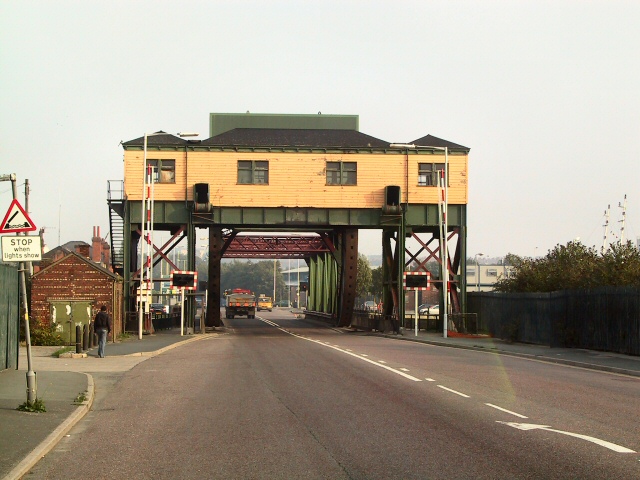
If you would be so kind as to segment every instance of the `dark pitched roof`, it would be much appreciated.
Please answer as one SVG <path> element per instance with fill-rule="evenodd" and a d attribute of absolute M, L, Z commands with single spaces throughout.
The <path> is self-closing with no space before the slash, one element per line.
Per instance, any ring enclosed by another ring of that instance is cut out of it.
<path fill-rule="evenodd" d="M 427 135 L 411 142 L 410 143 L 418 146 L 423 145 L 421 146 L 447 147 L 451 149 L 460 149 L 468 151 L 470 150 L 469 148 L 431 135 Z"/>
<path fill-rule="evenodd" d="M 237 128 L 202 141 L 200 145 L 207 146 L 261 147 L 303 147 L 326 148 L 388 148 L 390 143 L 354 130 L 322 129 L 279 129 L 257 128 Z"/>
<path fill-rule="evenodd" d="M 147 146 L 173 146 L 177 145 L 179 146 L 192 143 L 199 143 L 199 140 L 188 140 L 159 130 L 152 135 L 147 135 Z M 122 143 L 124 148 L 133 146 L 140 147 L 144 147 L 144 136 Z"/>
<path fill-rule="evenodd" d="M 83 256 L 75 252 L 69 251 L 68 254 L 37 272 L 33 274 L 33 278 L 34 277 L 38 276 L 50 270 L 55 266 L 64 261 L 71 256 L 75 256 L 83 262 L 89 265 L 95 269 L 115 279 L 120 278 L 119 275 L 112 272 L 98 264 Z"/>

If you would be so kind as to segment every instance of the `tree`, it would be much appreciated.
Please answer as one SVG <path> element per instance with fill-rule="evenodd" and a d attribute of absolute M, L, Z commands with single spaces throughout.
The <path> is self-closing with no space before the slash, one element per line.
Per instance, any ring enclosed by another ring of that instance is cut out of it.
<path fill-rule="evenodd" d="M 366 256 L 362 254 L 359 254 L 357 267 L 356 292 L 357 297 L 362 298 L 366 297 L 371 292 L 372 288 L 372 273 L 370 265 L 368 260 Z"/>
<path fill-rule="evenodd" d="M 258 261 L 260 262 L 234 260 L 233 262 L 223 262 L 221 266 L 221 291 L 237 288 L 248 289 L 257 295 L 262 294 L 269 296 L 273 296 L 273 287 L 274 265 L 273 261 Z M 276 264 L 276 291 L 279 292 L 283 290 L 284 286 L 284 281 L 279 260 Z"/>
<path fill-rule="evenodd" d="M 383 292 L 383 284 L 384 280 L 383 271 L 383 267 L 382 265 L 378 267 L 371 270 L 372 277 L 371 292 L 375 297 L 382 298 Z"/>

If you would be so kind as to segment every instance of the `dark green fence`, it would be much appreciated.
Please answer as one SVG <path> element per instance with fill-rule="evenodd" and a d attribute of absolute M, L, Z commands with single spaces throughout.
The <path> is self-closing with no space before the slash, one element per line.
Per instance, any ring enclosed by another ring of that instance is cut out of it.
<path fill-rule="evenodd" d="M 479 330 L 487 332 L 496 337 L 521 342 L 548 345 L 552 347 L 573 347 L 635 355 L 640 355 L 640 289 L 632 287 L 602 287 L 596 289 L 563 291 L 548 293 L 519 293 L 469 292 L 468 297 L 468 311 L 478 313 Z"/>
<path fill-rule="evenodd" d="M 18 269 L 10 264 L 0 264 L 0 370 L 18 368 L 19 336 L 19 292 Z"/>

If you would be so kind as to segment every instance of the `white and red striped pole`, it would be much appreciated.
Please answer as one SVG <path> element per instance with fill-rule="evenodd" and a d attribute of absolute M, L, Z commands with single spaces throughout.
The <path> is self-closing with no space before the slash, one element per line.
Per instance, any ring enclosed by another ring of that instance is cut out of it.
<path fill-rule="evenodd" d="M 448 335 L 448 322 L 449 300 L 449 283 L 448 238 L 448 222 L 447 218 L 448 202 L 448 147 L 444 146 L 445 158 L 445 164 L 443 184 L 444 186 L 444 195 L 443 216 L 444 232 L 443 241 L 444 251 L 440 253 L 443 257 L 443 280 L 444 294 L 443 305 L 444 309 L 443 316 L 443 321 L 444 325 L 443 330 L 443 336 L 445 339 Z"/>
<path fill-rule="evenodd" d="M 146 203 L 148 187 L 147 182 L 148 173 L 147 156 L 147 135 L 145 132 L 143 144 L 143 167 L 142 171 L 143 175 L 141 203 L 141 213 L 140 220 L 141 235 L 139 243 L 140 245 L 139 294 L 138 313 L 138 333 L 139 339 L 142 339 L 143 331 L 144 299 L 144 294 L 143 289 L 147 286 L 145 282 L 144 274 L 146 266 L 145 258 L 146 248 L 146 236 L 145 227 L 147 215 Z"/>

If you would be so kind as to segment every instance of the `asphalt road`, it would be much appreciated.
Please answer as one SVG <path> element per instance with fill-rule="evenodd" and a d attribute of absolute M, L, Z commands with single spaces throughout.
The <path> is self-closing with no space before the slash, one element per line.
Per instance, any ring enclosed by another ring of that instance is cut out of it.
<path fill-rule="evenodd" d="M 345 333 L 275 312 L 260 312 L 259 318 L 226 320 L 228 334 L 179 347 L 152 358 L 117 377 L 96 377 L 96 400 L 92 410 L 51 453 L 33 468 L 27 478 L 318 479 L 603 479 L 640 478 L 640 379 L 493 354 Z"/>

